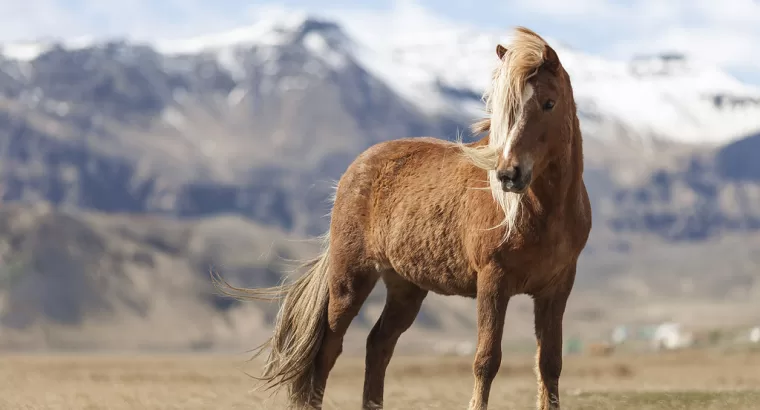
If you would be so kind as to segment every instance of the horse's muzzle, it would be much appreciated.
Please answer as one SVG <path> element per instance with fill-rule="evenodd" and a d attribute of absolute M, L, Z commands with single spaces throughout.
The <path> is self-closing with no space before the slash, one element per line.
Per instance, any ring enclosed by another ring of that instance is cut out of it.
<path fill-rule="evenodd" d="M 509 167 L 505 169 L 497 171 L 497 178 L 501 184 L 502 189 L 506 192 L 519 193 L 526 191 L 531 181 L 531 170 L 525 170 L 518 166 L 514 167 Z"/>

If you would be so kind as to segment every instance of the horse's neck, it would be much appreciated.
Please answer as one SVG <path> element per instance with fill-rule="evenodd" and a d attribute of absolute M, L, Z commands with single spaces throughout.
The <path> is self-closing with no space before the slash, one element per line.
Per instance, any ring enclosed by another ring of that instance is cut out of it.
<path fill-rule="evenodd" d="M 551 162 L 548 167 L 534 183 L 532 189 L 534 195 L 543 208 L 559 208 L 566 209 L 580 203 L 583 187 L 582 177 L 583 171 L 583 160 L 582 137 L 577 118 L 575 118 L 572 137 L 573 142 L 568 153 Z"/>

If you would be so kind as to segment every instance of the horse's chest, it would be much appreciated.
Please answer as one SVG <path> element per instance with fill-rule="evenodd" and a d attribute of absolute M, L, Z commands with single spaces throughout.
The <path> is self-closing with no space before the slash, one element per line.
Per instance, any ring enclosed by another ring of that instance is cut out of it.
<path fill-rule="evenodd" d="M 521 247 L 507 251 L 502 257 L 508 271 L 525 282 L 536 282 L 562 271 L 577 258 L 577 246 L 572 235 L 568 232 L 557 230 L 551 231 L 537 232 L 526 238 Z"/>
<path fill-rule="evenodd" d="M 542 254 L 542 258 L 548 265 L 564 264 L 571 260 L 575 257 L 573 250 L 574 248 L 572 238 L 568 232 L 560 232 L 562 233 L 547 234 L 544 240 L 540 241 L 535 252 Z"/>

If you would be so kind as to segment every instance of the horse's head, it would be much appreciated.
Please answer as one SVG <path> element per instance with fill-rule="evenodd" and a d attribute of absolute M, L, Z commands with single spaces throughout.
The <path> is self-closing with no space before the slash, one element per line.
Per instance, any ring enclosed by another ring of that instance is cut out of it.
<path fill-rule="evenodd" d="M 567 121 L 559 75 L 559 60 L 553 49 L 547 45 L 544 50 L 543 58 L 544 62 L 530 79 L 525 83 L 520 96 L 519 106 L 511 127 L 504 131 L 507 133 L 502 155 L 497 160 L 496 174 L 505 192 L 523 192 L 528 188 L 533 178 L 544 166 L 555 146 L 562 143 L 563 126 Z M 498 50 L 499 54 L 504 55 L 502 51 Z"/>
<path fill-rule="evenodd" d="M 570 144 L 568 121 L 572 119 L 573 105 L 568 77 L 561 65 L 557 54 L 541 37 L 529 30 L 520 28 L 514 41 L 506 47 L 498 44 L 496 51 L 501 63 L 494 73 L 493 84 L 487 99 L 488 108 L 491 113 L 490 124 L 490 146 L 498 151 L 495 161 L 495 176 L 504 192 L 521 193 L 527 190 L 531 183 L 545 167 L 547 163 Z"/>
<path fill-rule="evenodd" d="M 522 27 L 515 29 L 515 37 L 507 46 L 497 45 L 496 52 L 499 62 L 493 73 L 492 83 L 484 95 L 488 117 L 472 126 L 475 133 L 488 132 L 487 144 L 466 145 L 459 143 L 461 150 L 474 166 L 486 170 L 491 193 L 505 213 L 505 218 L 502 224 L 508 227 L 505 237 L 509 236 L 519 217 L 523 194 L 550 164 L 567 157 L 573 149 L 576 122 L 575 107 L 569 77 L 562 66 L 556 52 L 537 33 Z"/>

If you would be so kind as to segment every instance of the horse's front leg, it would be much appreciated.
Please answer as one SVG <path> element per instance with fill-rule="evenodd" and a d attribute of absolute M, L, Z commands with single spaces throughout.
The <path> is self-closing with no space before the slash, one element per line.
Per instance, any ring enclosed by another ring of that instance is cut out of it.
<path fill-rule="evenodd" d="M 473 371 L 475 380 L 473 394 L 469 406 L 469 410 L 486 410 L 492 383 L 500 367 L 502 355 L 501 344 L 505 318 L 509 297 L 502 285 L 501 274 L 485 275 L 481 274 L 478 278 L 476 304 L 477 302 L 477 315 L 478 337 L 477 348 L 473 365 Z"/>
<path fill-rule="evenodd" d="M 537 409 L 544 410 L 560 410 L 559 387 L 559 381 L 562 368 L 562 347 L 563 341 L 562 324 L 567 301 L 571 291 L 575 273 L 574 265 L 567 273 L 565 285 L 544 294 L 534 296 L 535 329 L 537 342 L 536 364 L 537 368 L 538 392 Z"/>

